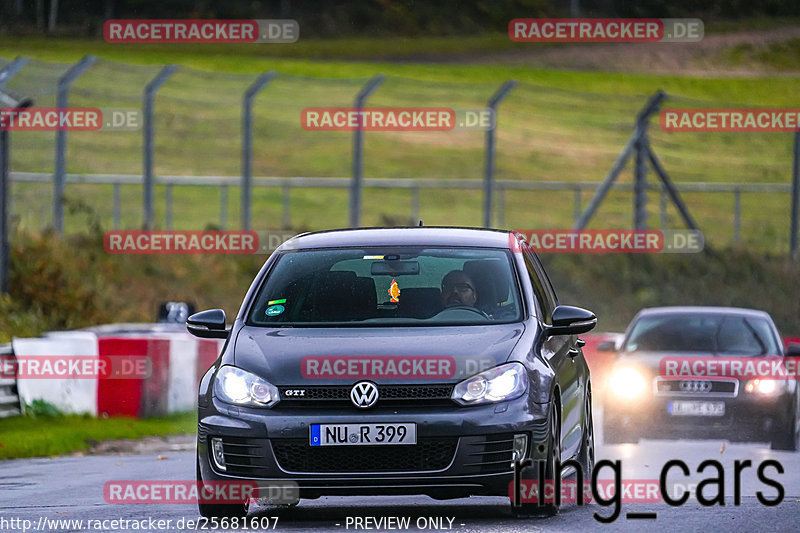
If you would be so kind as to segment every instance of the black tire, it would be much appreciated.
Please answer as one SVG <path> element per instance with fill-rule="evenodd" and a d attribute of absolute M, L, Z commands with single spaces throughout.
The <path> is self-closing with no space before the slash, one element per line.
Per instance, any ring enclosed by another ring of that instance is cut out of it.
<path fill-rule="evenodd" d="M 201 516 L 208 518 L 223 518 L 244 517 L 248 514 L 249 502 L 244 502 L 241 504 L 230 503 L 228 504 L 212 504 L 204 503 L 198 500 L 198 509 Z M 203 481 L 201 475 L 198 458 L 196 465 L 196 474 L 198 485 L 198 494 L 203 486 Z"/>
<path fill-rule="evenodd" d="M 550 428 L 547 447 L 547 456 L 545 467 L 545 480 L 554 480 L 557 474 L 556 465 L 556 458 L 560 464 L 561 456 L 561 441 L 560 420 L 557 408 L 554 400 L 551 404 L 549 419 Z M 512 500 L 511 505 L 512 513 L 518 517 L 549 517 L 554 516 L 559 512 L 559 508 L 554 502 L 548 503 L 524 503 L 516 506 Z M 538 474 L 538 467 L 534 469 Z"/>
<path fill-rule="evenodd" d="M 581 465 L 584 484 L 591 481 L 595 462 L 595 453 L 594 430 L 591 390 L 587 391 L 585 403 L 585 425 L 582 437 L 582 442 L 578 457 L 578 461 Z"/>
<path fill-rule="evenodd" d="M 785 451 L 798 451 L 798 441 L 800 441 L 800 427 L 798 426 L 796 400 L 794 406 L 785 424 L 779 425 L 771 435 L 771 449 Z"/>

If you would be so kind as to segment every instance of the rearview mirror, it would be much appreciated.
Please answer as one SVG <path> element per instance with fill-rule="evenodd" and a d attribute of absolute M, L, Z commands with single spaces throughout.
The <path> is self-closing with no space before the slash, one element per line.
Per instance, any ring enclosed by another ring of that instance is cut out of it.
<path fill-rule="evenodd" d="M 226 339 L 229 333 L 226 329 L 226 315 L 223 309 L 213 309 L 197 313 L 189 317 L 186 322 L 188 331 L 193 335 L 200 338 Z"/>
<path fill-rule="evenodd" d="M 597 318 L 591 311 L 578 307 L 563 305 L 559 305 L 554 310 L 552 316 L 552 324 L 545 329 L 548 336 L 561 335 L 572 335 L 581 334 L 589 331 L 594 328 L 597 322 Z"/>
<path fill-rule="evenodd" d="M 800 357 L 800 344 L 796 343 L 789 343 L 786 350 L 786 356 L 795 357 Z"/>
<path fill-rule="evenodd" d="M 373 276 L 378 275 L 397 276 L 402 275 L 418 275 L 420 272 L 420 266 L 418 261 L 409 261 L 388 260 L 371 263 L 371 273 Z"/>

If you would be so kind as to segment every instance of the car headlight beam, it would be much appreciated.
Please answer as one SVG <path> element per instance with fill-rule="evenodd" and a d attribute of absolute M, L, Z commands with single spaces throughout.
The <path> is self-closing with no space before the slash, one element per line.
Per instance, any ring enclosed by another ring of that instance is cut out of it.
<path fill-rule="evenodd" d="M 646 391 L 647 385 L 646 379 L 637 369 L 630 367 L 620 367 L 612 372 L 609 382 L 609 386 L 612 393 L 621 398 L 632 399 L 640 396 Z"/>
<path fill-rule="evenodd" d="M 777 384 L 775 380 L 767 379 L 754 379 L 747 384 L 745 388 L 747 392 L 756 392 L 766 396 L 767 395 L 771 395 L 775 393 L 777 389 Z"/>
<path fill-rule="evenodd" d="M 216 376 L 214 386 L 215 395 L 223 401 L 234 404 L 258 407 L 269 407 L 275 404 L 279 399 L 277 387 L 255 375 L 230 365 L 226 365 L 220 368 Z"/>
<path fill-rule="evenodd" d="M 522 395 L 526 390 L 528 381 L 526 369 L 521 363 L 514 362 L 502 365 L 477 374 L 457 384 L 454 388 L 451 398 L 462 405 L 472 405 L 494 403 L 514 399 Z"/>

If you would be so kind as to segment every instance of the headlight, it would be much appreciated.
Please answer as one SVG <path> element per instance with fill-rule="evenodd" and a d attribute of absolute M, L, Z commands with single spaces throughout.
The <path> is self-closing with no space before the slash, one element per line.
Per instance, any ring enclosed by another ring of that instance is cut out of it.
<path fill-rule="evenodd" d="M 528 380 L 525 368 L 522 364 L 514 362 L 502 365 L 475 375 L 457 384 L 453 389 L 452 399 L 463 405 L 472 405 L 498 402 L 517 398 L 525 392 Z"/>
<path fill-rule="evenodd" d="M 774 393 L 777 389 L 777 385 L 775 380 L 761 379 L 754 379 L 747 384 L 745 388 L 747 392 L 757 392 L 764 395 L 770 395 Z"/>
<path fill-rule="evenodd" d="M 279 396 L 278 389 L 273 385 L 255 375 L 235 367 L 226 365 L 220 368 L 216 376 L 214 386 L 215 395 L 222 400 L 230 403 L 260 407 L 265 407 L 273 405 L 278 402 Z"/>
<path fill-rule="evenodd" d="M 642 395 L 648 386 L 645 378 L 637 369 L 630 367 L 621 367 L 613 371 L 609 381 L 609 386 L 612 393 L 621 398 L 631 399 Z"/>

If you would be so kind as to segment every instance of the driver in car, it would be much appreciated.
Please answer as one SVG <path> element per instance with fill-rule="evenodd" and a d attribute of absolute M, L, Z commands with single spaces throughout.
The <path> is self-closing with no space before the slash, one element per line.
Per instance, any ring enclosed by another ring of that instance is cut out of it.
<path fill-rule="evenodd" d="M 444 307 L 463 306 L 475 307 L 477 299 L 477 295 L 474 282 L 466 273 L 461 270 L 453 270 L 443 277 L 442 284 L 442 302 Z"/>

